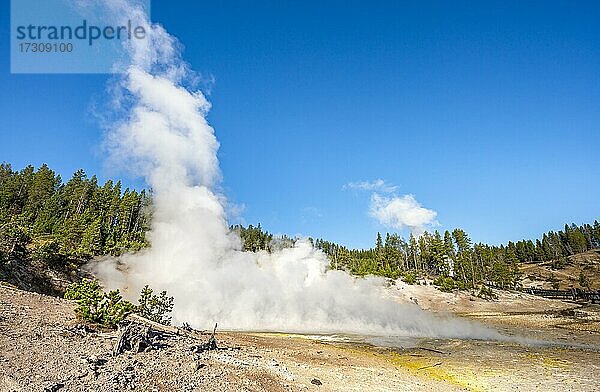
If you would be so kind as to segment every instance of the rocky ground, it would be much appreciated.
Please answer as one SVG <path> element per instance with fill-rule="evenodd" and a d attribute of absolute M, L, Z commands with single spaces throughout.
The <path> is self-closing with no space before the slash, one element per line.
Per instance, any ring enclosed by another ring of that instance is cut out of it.
<path fill-rule="evenodd" d="M 155 348 L 137 353 L 129 350 L 115 356 L 114 349 L 120 332 L 86 326 L 76 319 L 72 302 L 0 285 L 0 391 L 295 391 L 365 391 L 426 391 L 483 390 L 600 391 L 600 336 L 598 329 L 600 310 L 595 306 L 586 306 L 542 299 L 517 293 L 502 293 L 498 301 L 485 301 L 463 293 L 442 293 L 427 286 L 407 286 L 399 283 L 389 291 L 401 301 L 415 301 L 425 308 L 459 313 L 495 326 L 505 333 L 556 342 L 550 345 L 537 345 L 500 342 L 422 339 L 387 347 L 378 347 L 346 339 L 280 334 L 254 334 L 217 331 L 218 350 L 201 350 L 202 345 L 209 341 L 210 333 L 166 333 L 154 340 Z"/>

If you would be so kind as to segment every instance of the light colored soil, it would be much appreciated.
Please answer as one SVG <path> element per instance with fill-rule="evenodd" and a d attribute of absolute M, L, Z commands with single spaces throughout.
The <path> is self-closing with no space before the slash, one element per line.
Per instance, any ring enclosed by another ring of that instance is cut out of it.
<path fill-rule="evenodd" d="M 600 250 L 596 249 L 570 256 L 561 268 L 552 268 L 552 262 L 532 263 L 521 263 L 520 268 L 523 275 L 522 281 L 523 287 L 534 287 L 539 288 L 552 289 L 552 281 L 557 280 L 559 289 L 564 290 L 575 288 L 581 288 L 579 280 L 582 273 L 589 282 L 589 288 L 583 288 L 586 290 L 600 290 Z"/>
<path fill-rule="evenodd" d="M 219 345 L 230 349 L 202 353 L 199 363 L 205 365 L 198 370 L 190 347 L 200 342 L 189 337 L 179 336 L 167 340 L 164 348 L 136 354 L 126 353 L 113 357 L 111 351 L 118 334 L 113 331 L 99 331 L 81 334 L 74 327 L 80 323 L 74 316 L 74 304 L 64 300 L 0 286 L 0 391 L 38 391 L 62 385 L 59 391 L 118 391 L 122 390 L 165 391 L 450 391 L 460 390 L 529 391 L 600 391 L 600 340 L 598 332 L 560 327 L 585 320 L 593 326 L 599 324 L 597 307 L 586 307 L 511 293 L 502 294 L 499 301 L 472 300 L 468 294 L 441 293 L 433 288 L 398 284 L 389 291 L 400 300 L 415 298 L 423 307 L 465 314 L 496 326 L 505 333 L 562 342 L 567 345 L 534 346 L 503 342 L 421 339 L 411 348 L 384 348 L 283 334 L 216 333 Z M 106 360 L 94 369 L 89 361 Z"/>
<path fill-rule="evenodd" d="M 498 299 L 486 300 L 478 297 L 469 292 L 459 291 L 450 293 L 442 292 L 430 285 L 409 285 L 402 282 L 398 282 L 390 288 L 390 295 L 394 296 L 399 302 L 416 302 L 424 309 L 436 312 L 447 312 L 478 320 L 494 326 L 510 334 L 516 334 L 543 339 L 555 339 L 571 341 L 584 341 L 589 343 L 600 344 L 600 306 L 587 306 L 577 303 L 544 298 L 520 292 L 510 291 L 492 290 Z"/>
<path fill-rule="evenodd" d="M 438 312 L 448 312 L 461 314 L 479 312 L 519 312 L 552 311 L 568 309 L 577 306 L 563 301 L 557 301 L 519 292 L 492 290 L 498 298 L 493 300 L 486 300 L 478 297 L 472 293 L 461 291 L 457 291 L 449 293 L 440 291 L 432 285 L 410 285 L 399 281 L 394 285 L 390 287 L 390 294 L 402 302 L 416 301 L 422 308 Z"/>
<path fill-rule="evenodd" d="M 232 349 L 207 352 L 201 355 L 200 363 L 207 365 L 195 371 L 196 362 L 190 347 L 201 342 L 182 336 L 166 341 L 166 348 L 135 354 L 112 356 L 112 349 L 118 335 L 113 331 L 99 331 L 81 335 L 74 331 L 79 322 L 74 315 L 75 304 L 64 300 L 0 286 L 0 391 L 40 391 L 61 385 L 60 391 L 116 391 L 120 390 L 167 391 L 253 391 L 368 390 L 395 391 L 431 390 L 449 387 L 442 381 L 422 379 L 408 370 L 397 368 L 387 357 L 369 354 L 364 350 L 350 349 L 285 335 L 229 333 L 217 333 L 218 345 Z M 89 358 L 107 361 L 95 370 L 89 365 Z M 321 381 L 321 386 L 311 383 L 312 379 Z"/>

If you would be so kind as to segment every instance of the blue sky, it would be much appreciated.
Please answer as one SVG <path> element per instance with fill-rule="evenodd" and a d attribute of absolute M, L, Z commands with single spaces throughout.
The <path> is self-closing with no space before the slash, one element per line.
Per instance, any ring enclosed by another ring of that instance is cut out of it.
<path fill-rule="evenodd" d="M 305 234 L 359 247 L 370 246 L 377 231 L 391 230 L 369 216 L 370 192 L 343 188 L 346 183 L 381 179 L 397 187 L 396 195 L 412 194 L 423 207 L 437 212 L 438 229 L 464 228 L 477 241 L 497 243 L 531 237 L 569 222 L 585 223 L 600 218 L 600 156 L 600 6 L 595 2 L 370 2 L 199 2 L 153 1 L 152 17 L 185 45 L 184 57 L 208 82 L 213 108 L 208 117 L 219 138 L 224 193 L 235 203 L 246 206 L 241 215 L 246 223 L 260 223 L 274 233 Z M 134 187 L 144 184 L 106 166 L 101 147 L 102 132 L 93 111 L 105 103 L 107 75 L 11 75 L 9 53 L 9 1 L 4 1 L 0 15 L 0 159 L 18 167 L 46 162 L 66 178 L 79 167 L 104 179 L 118 177 Z"/>

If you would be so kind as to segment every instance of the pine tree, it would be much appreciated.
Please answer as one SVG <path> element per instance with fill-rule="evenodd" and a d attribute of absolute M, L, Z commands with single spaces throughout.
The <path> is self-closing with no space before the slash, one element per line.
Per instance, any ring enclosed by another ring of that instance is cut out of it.
<path fill-rule="evenodd" d="M 456 267 L 460 274 L 459 277 L 463 284 L 467 287 L 475 287 L 475 276 L 474 267 L 472 261 L 472 253 L 471 242 L 467 234 L 462 229 L 456 229 L 452 231 L 452 236 L 456 244 L 457 249 L 456 260 Z"/>
<path fill-rule="evenodd" d="M 431 255 L 432 265 L 435 269 L 437 273 L 441 273 L 447 269 L 447 265 L 445 263 L 445 258 L 446 254 L 445 249 L 444 242 L 441 237 L 440 233 L 436 230 L 433 235 L 431 239 L 431 244 L 430 249 Z"/>
<path fill-rule="evenodd" d="M 102 222 L 101 217 L 97 217 L 91 224 L 89 224 L 83 233 L 81 242 L 77 250 L 77 254 L 79 257 L 90 258 L 96 255 L 102 254 L 103 246 L 102 226 Z"/>

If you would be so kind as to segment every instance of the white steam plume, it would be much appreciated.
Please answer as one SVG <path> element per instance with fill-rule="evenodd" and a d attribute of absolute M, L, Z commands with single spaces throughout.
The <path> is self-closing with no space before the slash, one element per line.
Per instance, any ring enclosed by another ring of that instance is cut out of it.
<path fill-rule="evenodd" d="M 217 152 L 219 145 L 205 118 L 209 105 L 202 93 L 184 88 L 189 73 L 186 64 L 181 60 L 175 39 L 159 26 L 150 24 L 143 13 L 123 0 L 112 0 L 107 3 L 117 20 L 130 19 L 136 24 L 145 25 L 150 40 L 130 43 L 131 61 L 119 86 L 120 94 L 131 107 L 127 115 L 109 131 L 108 140 L 114 157 L 125 159 L 153 188 L 154 214 L 149 237 L 151 248 L 115 259 L 104 260 L 94 264 L 95 272 L 108 288 L 119 287 L 133 298 L 145 283 L 158 290 L 167 289 L 175 298 L 174 323 L 188 322 L 197 328 L 210 328 L 216 321 L 224 329 L 311 332 L 337 332 L 449 337 L 498 338 L 497 332 L 458 318 L 436 316 L 412 304 L 399 304 L 385 295 L 384 280 L 380 278 L 354 279 L 342 271 L 327 271 L 328 260 L 325 255 L 304 242 L 272 254 L 242 252 L 239 238 L 228 230 L 224 208 L 224 197 L 216 192 L 220 174 Z"/>

